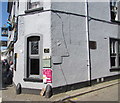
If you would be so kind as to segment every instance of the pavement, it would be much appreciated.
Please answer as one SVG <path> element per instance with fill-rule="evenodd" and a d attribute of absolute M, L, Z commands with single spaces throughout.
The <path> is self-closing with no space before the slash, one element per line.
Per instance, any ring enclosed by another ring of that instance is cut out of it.
<path fill-rule="evenodd" d="M 95 89 L 91 88 L 91 89 L 85 92 L 81 93 L 77 95 L 72 96 L 66 99 L 64 99 L 64 101 L 68 101 L 68 100 L 76 102 L 77 101 L 112 101 L 110 102 L 114 101 L 118 101 L 118 100 L 120 97 L 119 92 L 118 92 L 120 84 L 116 84 L 118 83 L 109 85 L 105 86 L 101 86 L 100 88 L 95 87 Z"/>
<path fill-rule="evenodd" d="M 15 88 L 13 85 L 6 87 L 6 89 L 2 90 L 2 101 L 38 101 L 42 103 L 43 103 L 43 101 L 47 103 L 52 102 L 57 103 L 55 102 L 59 103 L 57 102 L 64 103 L 76 103 L 76 101 L 119 101 L 120 96 L 118 92 L 119 91 L 120 79 L 115 79 L 117 80 L 112 80 L 107 82 L 103 82 L 92 86 L 91 87 L 87 87 L 75 90 L 72 90 L 67 92 L 61 93 L 54 95 L 50 98 L 48 99 L 43 96 L 31 94 L 24 94 L 16 95 Z M 104 95 L 108 95 L 108 99 L 107 97 L 106 99 L 107 96 Z M 99 98 L 96 98 L 97 97 Z"/>

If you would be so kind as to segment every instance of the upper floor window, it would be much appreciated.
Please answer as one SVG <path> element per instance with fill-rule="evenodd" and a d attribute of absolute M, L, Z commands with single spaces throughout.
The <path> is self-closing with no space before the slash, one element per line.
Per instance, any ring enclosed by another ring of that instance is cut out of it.
<path fill-rule="evenodd" d="M 120 21 L 120 16 L 119 18 L 120 13 L 119 15 L 120 9 L 120 0 L 111 0 L 110 4 L 111 16 L 111 20 L 114 21 Z"/>
<path fill-rule="evenodd" d="M 30 9 L 34 9 L 42 7 L 42 3 L 41 0 L 28 0 L 27 10 L 28 9 L 29 10 Z"/>

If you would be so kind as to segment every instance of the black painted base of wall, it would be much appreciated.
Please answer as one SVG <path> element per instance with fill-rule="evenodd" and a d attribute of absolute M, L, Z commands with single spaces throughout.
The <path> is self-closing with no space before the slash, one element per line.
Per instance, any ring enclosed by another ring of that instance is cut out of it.
<path fill-rule="evenodd" d="M 92 80 L 91 83 L 93 84 L 90 85 L 90 82 L 88 81 L 77 83 L 64 86 L 57 87 L 52 89 L 53 95 L 60 93 L 66 92 L 72 90 L 74 90 L 86 87 L 90 86 L 100 83 L 113 80 L 118 79 L 120 78 L 120 74 L 117 75 L 105 77 L 101 77 L 104 78 L 104 81 L 101 81 L 101 78 L 99 78 L 99 82 L 98 83 L 97 79 Z M 39 89 L 34 89 L 22 88 L 22 93 L 27 94 L 33 94 L 40 95 L 41 90 Z"/>
<path fill-rule="evenodd" d="M 95 79 L 91 81 L 91 85 L 90 86 L 90 82 L 89 81 L 77 83 L 68 85 L 55 88 L 53 88 L 53 94 L 56 94 L 69 91 L 72 90 L 74 90 L 82 88 L 95 85 L 100 83 L 109 81 L 113 80 L 118 79 L 120 78 L 120 74 L 117 75 L 105 77 L 101 77 L 105 79 L 104 80 L 103 82 L 100 77 L 99 79 L 98 77 L 99 81 L 98 83 L 97 79 Z"/>

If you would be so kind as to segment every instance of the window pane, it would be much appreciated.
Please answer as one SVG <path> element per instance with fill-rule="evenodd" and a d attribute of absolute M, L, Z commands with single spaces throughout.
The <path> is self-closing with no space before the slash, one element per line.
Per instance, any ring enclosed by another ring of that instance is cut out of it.
<path fill-rule="evenodd" d="M 118 43 L 118 52 L 120 55 L 120 40 Z"/>
<path fill-rule="evenodd" d="M 112 40 L 114 41 L 111 41 L 110 50 L 111 54 L 116 54 L 116 41 Z"/>
<path fill-rule="evenodd" d="M 38 54 L 38 50 L 39 52 L 38 48 L 39 49 L 38 45 L 39 47 L 38 42 L 39 41 L 31 41 L 31 54 Z"/>
<path fill-rule="evenodd" d="M 31 0 L 28 4 L 28 8 L 31 9 L 39 8 L 40 6 L 40 1 L 38 0 Z"/>
<path fill-rule="evenodd" d="M 111 66 L 115 66 L 116 64 L 115 65 L 116 57 L 111 57 Z"/>
<path fill-rule="evenodd" d="M 30 70 L 30 74 L 33 75 L 39 75 L 39 59 L 31 59 L 30 62 L 31 67 Z"/>

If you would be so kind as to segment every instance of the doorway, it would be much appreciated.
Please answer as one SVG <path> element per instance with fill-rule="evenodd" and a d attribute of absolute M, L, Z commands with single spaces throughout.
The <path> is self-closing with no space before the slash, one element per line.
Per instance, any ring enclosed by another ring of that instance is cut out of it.
<path fill-rule="evenodd" d="M 40 45 L 40 36 L 31 36 L 27 38 L 27 77 L 29 78 L 34 77 L 32 78 L 36 77 L 34 78 L 38 77 L 39 79 L 40 75 L 40 65 L 41 67 L 40 60 L 41 62 L 40 57 L 40 48 L 41 50 Z"/>

